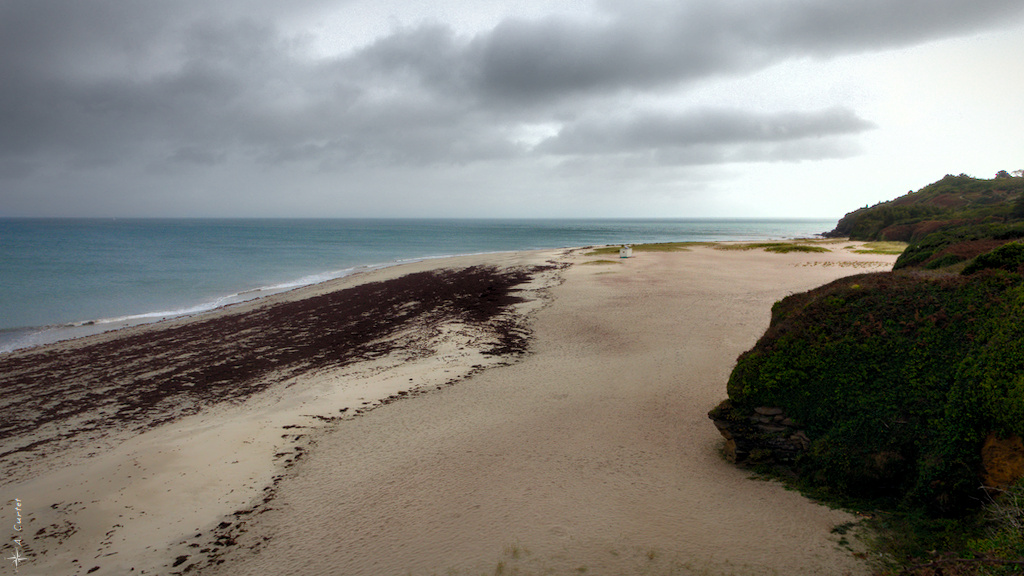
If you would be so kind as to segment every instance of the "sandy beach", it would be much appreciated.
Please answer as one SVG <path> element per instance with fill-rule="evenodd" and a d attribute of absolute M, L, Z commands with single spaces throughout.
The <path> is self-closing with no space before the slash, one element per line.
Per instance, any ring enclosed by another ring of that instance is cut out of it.
<path fill-rule="evenodd" d="M 854 253 L 849 242 L 831 242 L 826 253 L 777 253 L 698 246 L 680 252 L 638 252 L 630 259 L 588 256 L 588 249 L 541 251 L 435 260 L 381 269 L 201 315 L 0 356 L 4 434 L 0 446 L 5 557 L 19 551 L 18 574 L 415 574 L 779 574 L 866 574 L 867 568 L 831 529 L 853 519 L 735 467 L 720 457 L 721 437 L 705 413 L 725 397 L 725 383 L 738 354 L 751 347 L 767 326 L 773 301 L 844 276 L 889 269 L 896 257 Z"/>

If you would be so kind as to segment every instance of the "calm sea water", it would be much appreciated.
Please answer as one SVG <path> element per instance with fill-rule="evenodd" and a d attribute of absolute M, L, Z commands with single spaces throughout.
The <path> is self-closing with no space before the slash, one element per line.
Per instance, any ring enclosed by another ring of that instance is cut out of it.
<path fill-rule="evenodd" d="M 208 219 L 158 220 L 0 219 L 0 352 L 98 331 L 114 326 L 194 313 L 290 288 L 343 276 L 367 267 L 385 266 L 412 260 L 452 255 L 604 244 L 715 240 L 751 240 L 811 236 L 834 228 L 835 220 L 364 220 Z"/>

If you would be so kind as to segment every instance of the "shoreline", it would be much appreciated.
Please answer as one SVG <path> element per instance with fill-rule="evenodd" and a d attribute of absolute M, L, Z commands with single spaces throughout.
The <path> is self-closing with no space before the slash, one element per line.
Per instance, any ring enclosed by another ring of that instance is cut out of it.
<path fill-rule="evenodd" d="M 564 483 L 580 482 L 562 469 L 535 469 L 537 458 L 559 452 L 558 445 L 520 461 L 505 443 L 520 433 L 492 428 L 520 408 L 539 417 L 537 431 L 577 416 L 546 396 L 580 397 L 573 410 L 605 403 L 608 386 L 600 372 L 593 376 L 599 397 L 573 387 L 556 392 L 548 375 L 592 372 L 580 359 L 601 364 L 607 373 L 622 375 L 606 356 L 654 379 L 675 353 L 663 343 L 665 314 L 649 307 L 664 304 L 683 318 L 694 312 L 667 297 L 716 306 L 713 295 L 695 284 L 711 280 L 686 276 L 696 262 L 711 276 L 761 269 L 771 274 L 750 292 L 749 283 L 725 304 L 715 326 L 696 323 L 691 330 L 721 344 L 698 359 L 704 379 L 697 408 L 702 411 L 699 423 L 683 416 L 685 427 L 704 439 L 699 451 L 677 463 L 683 470 L 694 464 L 726 477 L 743 493 L 764 491 L 743 485 L 707 444 L 719 440 L 699 403 L 724 398 L 725 380 L 735 354 L 722 366 L 722 358 L 753 343 L 767 325 L 770 300 L 797 286 L 813 287 L 828 279 L 889 265 L 894 258 L 871 255 L 734 253 L 698 247 L 689 252 L 648 254 L 612 265 L 579 266 L 595 259 L 579 249 L 478 255 L 389 267 L 356 280 L 353 276 L 272 296 L 275 303 L 299 302 L 350 287 L 450 266 L 497 265 L 500 269 L 556 263 L 574 264 L 569 268 L 544 270 L 518 292 L 529 297 L 502 320 L 528 321 L 537 339 L 524 357 L 481 354 L 480 333 L 457 321 L 404 331 L 418 343 L 346 366 L 300 371 L 243 401 L 222 403 L 139 434 L 130 432 L 112 439 L 112 445 L 79 447 L 63 455 L 33 478 L 3 486 L 3 496 L 22 500 L 30 530 L 45 532 L 28 543 L 35 556 L 20 569 L 26 575 L 47 567 L 94 574 L 175 572 L 187 569 L 208 573 L 305 573 L 302 563 L 265 565 L 285 550 L 324 555 L 288 536 L 295 517 L 310 498 L 326 506 L 324 488 L 302 483 L 349 476 L 357 486 L 371 478 L 412 492 L 451 484 L 478 491 L 520 489 L 553 473 Z M 559 554 L 520 521 L 508 535 L 475 526 L 480 535 L 467 551 L 439 549 L 415 561 L 382 547 L 374 558 L 421 573 L 476 569 L 501 556 L 501 538 L 514 536 L 531 550 L 530 563 L 555 565 Z M 477 460 L 447 448 L 435 457 L 455 462 L 446 476 L 422 465 L 403 469 L 417 482 L 389 476 L 388 454 L 411 463 L 440 448 L 422 446 L 421 435 L 445 446 L 449 435 L 471 445 L 497 443 L 527 470 L 515 472 L 518 489 L 488 475 Z M 419 543 L 399 526 L 440 523 L 455 533 L 462 529 L 437 517 L 369 506 L 368 492 L 341 507 L 354 518 L 374 513 L 406 519 L 379 536 L 379 548 L 400 535 L 408 546 L 419 547 L 444 533 L 424 533 Z M 635 400 L 656 414 L 679 442 L 679 422 L 666 421 L 665 398 L 623 383 L 609 414 Z M 661 536 L 652 537 L 665 559 L 697 554 L 705 566 L 720 566 L 691 549 L 678 547 Z M 638 349 L 616 332 L 633 330 L 659 337 L 650 344 L 669 357 Z M 351 573 L 376 573 L 350 551 L 331 560 Z M 198 321 L 190 317 L 129 329 L 161 332 Z M 614 418 L 602 425 L 629 436 L 642 421 Z M 203 316 L 230 317 L 263 304 L 241 304 Z M 553 491 L 541 499 L 572 517 L 586 512 L 569 510 Z M 380 443 L 390 438 L 405 439 L 384 449 L 359 452 L 357 443 Z M 318 526 L 354 546 L 359 534 Z M 593 305 L 612 297 L 623 309 L 593 311 Z M 659 461 L 649 469 L 654 476 L 676 474 Z M 456 509 L 464 510 L 463 494 L 443 494 Z M 497 517 L 515 516 L 513 511 L 482 502 Z M 768 494 L 792 507 L 793 496 L 771 489 Z M 600 447 L 582 446 L 564 456 L 586 454 Z M 121 332 L 90 337 L 102 341 L 123 338 Z M 322 458 L 353 463 L 338 470 Z M 566 554 L 588 553 L 589 548 L 568 547 Z M 474 477 L 490 478 L 492 487 L 474 483 Z M 518 503 L 505 492 L 495 502 Z M 743 319 L 751 309 L 764 321 Z M 312 525 L 296 531 L 310 539 Z M 396 502 L 405 498 L 400 491 L 389 493 Z M 633 519 L 607 516 L 631 526 Z M 633 481 L 646 478 L 642 467 Z M 619 545 L 620 558 L 630 555 Z M 718 286 L 726 294 L 736 288 Z"/>
<path fill-rule="evenodd" d="M 26 539 L 22 550 L 29 558 L 19 573 L 88 573 L 87 558 L 96 561 L 96 574 L 165 573 L 164 550 L 179 538 L 259 499 L 301 453 L 310 432 L 340 420 L 355 418 L 393 401 L 452 384 L 488 367 L 508 361 L 506 355 L 484 353 L 498 343 L 494 332 L 442 310 L 436 315 L 374 333 L 364 344 L 371 345 L 366 358 L 318 369 L 306 365 L 288 375 L 278 371 L 242 390 L 191 411 L 181 395 L 144 403 L 154 411 L 142 412 L 130 401 L 137 391 L 108 386 L 100 392 L 103 396 L 129 399 L 104 405 L 79 394 L 81 401 L 95 406 L 89 414 L 68 414 L 63 422 L 38 417 L 45 410 L 32 404 L 27 391 L 12 390 L 16 369 L 0 370 L 7 392 L 0 400 L 0 410 L 9 415 L 0 452 L 0 465 L 5 473 L 0 498 L 24 501 L 26 531 L 36 536 Z M 41 357 L 83 357 L 77 363 L 86 368 L 108 355 L 101 347 L 138 340 L 139 354 L 113 353 L 114 364 L 144 362 L 150 356 L 167 365 L 169 352 L 151 339 L 198 327 L 242 318 L 268 310 L 294 310 L 294 305 L 379 284 L 397 296 L 394 282 L 436 272 L 494 266 L 496 273 L 546 265 L 549 251 L 445 258 L 443 268 L 424 260 L 352 275 L 190 317 L 166 320 L 0 355 L 0 365 L 24 359 L 38 367 Z M 507 321 L 542 303 L 545 271 L 536 271 L 538 284 L 517 287 L 526 300 L 500 304 L 521 309 L 493 315 L 493 321 Z M 125 414 L 116 425 L 96 425 L 121 412 Z M 142 366 L 139 371 L 165 374 L 168 368 Z M 191 525 L 169 539 L 168 528 Z M 67 392 L 47 391 L 42 397 L 64 396 Z M 46 374 L 35 374 L 32 379 L 46 384 Z M 77 388 L 81 377 L 71 375 L 69 383 Z M 20 424 L 17 419 L 26 414 L 38 416 Z M 103 372 L 93 379 L 98 384 L 107 378 Z M 181 355 L 206 353 L 181 349 Z M 152 418 L 164 423 L 150 427 Z"/>
<path fill-rule="evenodd" d="M 826 220 L 810 219 L 719 219 L 611 221 L 626 227 L 613 233 L 604 220 L 556 220 L 536 220 L 481 221 L 455 220 L 456 232 L 469 232 L 461 241 L 451 242 L 437 236 L 439 221 L 429 220 L 412 222 L 433 225 L 419 230 L 432 248 L 414 245 L 410 248 L 377 250 L 382 241 L 344 227 L 320 226 L 333 231 L 335 258 L 329 259 L 332 267 L 306 266 L 295 274 L 250 274 L 238 277 L 233 284 L 213 280 L 220 288 L 183 300 L 177 298 L 152 300 L 148 305 L 133 305 L 119 311 L 104 308 L 104 313 L 88 306 L 76 309 L 76 313 L 57 318 L 46 315 L 47 322 L 26 322 L 0 329 L 0 351 L 19 349 L 129 326 L 208 311 L 222 305 L 247 300 L 250 296 L 281 292 L 299 284 L 310 285 L 327 279 L 410 262 L 493 254 L 512 251 L 559 250 L 574 246 L 625 242 L 637 243 L 676 240 L 722 240 L 722 234 L 732 240 L 782 238 L 807 233 L 807 222 L 821 223 L 824 229 Z M 527 243 L 502 225 L 527 225 L 537 238 Z M 63 285 L 92 284 L 93 279 L 74 276 L 50 279 Z M 757 233 L 751 234 L 735 223 L 761 222 Z M 560 227 L 556 223 L 592 225 L 584 232 L 572 232 L 572 226 Z M 649 227 L 658 222 L 675 222 L 687 225 L 658 229 Z M 75 293 L 67 292 L 60 306 L 77 301 Z M 164 221 L 175 226 L 195 223 L 192 219 Z M 35 256 L 41 261 L 48 261 L 61 255 L 44 253 Z M 273 252 L 281 247 L 272 242 L 265 246 Z M 89 251 L 90 256 L 110 247 L 101 244 L 98 251 Z M 32 230 L 18 230 L 11 235 L 24 235 Z M 122 293 L 118 297 L 133 298 L 132 293 Z M 629 228 L 634 222 L 642 222 L 644 226 Z M 244 219 L 230 223 L 255 223 Z M 191 271 L 184 268 L 180 272 L 187 276 Z M 11 319 L 19 316 L 11 310 Z"/>
<path fill-rule="evenodd" d="M 229 294 L 214 297 L 212 301 L 202 302 L 182 309 L 131 313 L 115 317 L 107 317 L 37 326 L 3 328 L 0 333 L 19 333 L 16 337 L 0 340 L 0 354 L 29 349 L 124 329 L 172 320 L 191 319 L 229 307 L 256 302 L 275 295 L 374 272 L 380 270 L 432 261 L 440 261 L 457 258 L 498 255 L 504 252 L 482 252 L 462 254 L 418 257 L 377 264 L 362 264 L 334 272 L 323 272 L 281 283 L 256 287 Z"/>

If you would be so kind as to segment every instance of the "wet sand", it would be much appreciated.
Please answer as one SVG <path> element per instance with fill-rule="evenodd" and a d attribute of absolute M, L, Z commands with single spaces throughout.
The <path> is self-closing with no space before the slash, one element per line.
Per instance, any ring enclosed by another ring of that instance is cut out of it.
<path fill-rule="evenodd" d="M 21 574 L 199 573 L 204 574 L 859 574 L 866 570 L 830 529 L 852 519 L 771 483 L 755 481 L 720 458 L 721 439 L 705 413 L 725 396 L 725 383 L 736 357 L 761 336 L 775 299 L 851 274 L 890 268 L 895 257 L 853 254 L 840 244 L 827 244 L 833 252 L 778 254 L 697 247 L 688 252 L 637 253 L 636 258 L 594 265 L 584 250 L 494 255 L 418 264 L 301 291 L 205 316 L 98 337 L 90 354 L 79 342 L 30 352 L 79 361 L 67 374 L 36 356 L 18 370 L 4 369 L 6 391 L 19 373 L 21 394 L 6 403 L 1 462 L 8 473 L 1 496 L 21 500 L 26 524 Z"/>

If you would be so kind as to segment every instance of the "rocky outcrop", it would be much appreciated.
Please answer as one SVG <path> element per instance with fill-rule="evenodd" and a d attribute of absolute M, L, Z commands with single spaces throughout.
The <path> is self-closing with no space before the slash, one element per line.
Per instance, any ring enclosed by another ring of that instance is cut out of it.
<path fill-rule="evenodd" d="M 749 465 L 766 464 L 778 464 L 785 465 L 793 463 L 800 454 L 808 450 L 810 446 L 810 440 L 804 430 L 779 407 L 757 407 L 752 412 L 736 409 L 730 400 L 725 400 L 707 414 L 726 440 L 724 451 L 725 455 L 730 462 Z"/>
<path fill-rule="evenodd" d="M 1021 437 L 1014 435 L 1007 438 L 1001 438 L 994 433 L 990 433 L 984 442 L 981 453 L 982 459 L 982 466 L 981 479 L 984 486 L 991 489 L 1004 490 L 1011 486 L 1024 476 L 1024 444 Z"/>
<path fill-rule="evenodd" d="M 724 455 L 730 462 L 750 466 L 762 464 L 784 466 L 793 464 L 798 456 L 810 449 L 810 440 L 805 431 L 779 407 L 757 407 L 752 410 L 736 408 L 730 400 L 725 400 L 707 414 L 725 439 Z M 999 491 L 1006 489 L 1024 478 L 1024 439 L 1016 435 L 1004 438 L 990 432 L 981 449 L 981 464 L 980 478 L 985 487 Z M 888 477 L 886 470 L 891 467 L 891 461 L 902 461 L 902 457 L 892 451 L 869 455 L 865 460 L 863 474 L 868 477 Z"/>

